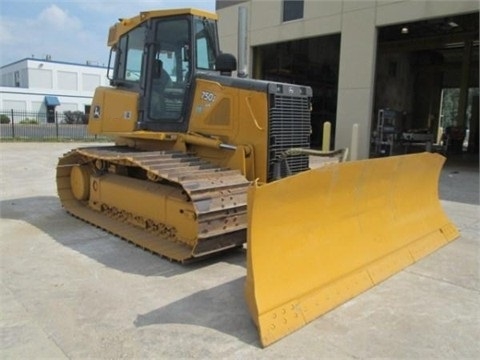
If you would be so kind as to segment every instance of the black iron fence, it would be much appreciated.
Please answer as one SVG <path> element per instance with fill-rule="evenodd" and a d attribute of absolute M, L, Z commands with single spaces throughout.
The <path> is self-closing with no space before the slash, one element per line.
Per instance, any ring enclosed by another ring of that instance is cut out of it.
<path fill-rule="evenodd" d="M 108 140 L 104 136 L 90 135 L 87 130 L 88 116 L 80 112 L 32 112 L 12 110 L 0 110 L 0 140 L 76 140 L 87 141 Z"/>

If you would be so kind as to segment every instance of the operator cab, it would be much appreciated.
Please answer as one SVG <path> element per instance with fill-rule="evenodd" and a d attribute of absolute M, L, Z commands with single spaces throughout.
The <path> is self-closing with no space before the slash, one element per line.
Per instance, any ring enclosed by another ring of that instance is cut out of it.
<path fill-rule="evenodd" d="M 139 110 L 137 128 L 143 130 L 185 132 L 188 127 L 188 113 L 190 109 L 195 73 L 215 73 L 235 70 L 236 64 L 225 60 L 225 53 L 219 56 L 218 39 L 215 20 L 192 14 L 185 14 L 151 18 L 123 34 L 111 49 L 114 56 L 113 76 L 109 76 L 111 85 L 119 89 L 137 92 L 140 100 L 138 106 Z"/>

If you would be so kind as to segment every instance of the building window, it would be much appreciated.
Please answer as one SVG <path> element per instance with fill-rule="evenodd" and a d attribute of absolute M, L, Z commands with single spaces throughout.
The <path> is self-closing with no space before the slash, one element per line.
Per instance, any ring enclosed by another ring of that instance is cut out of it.
<path fill-rule="evenodd" d="M 15 71 L 14 74 L 14 86 L 16 87 L 20 87 L 20 73 L 19 71 Z"/>
<path fill-rule="evenodd" d="M 284 0 L 283 3 L 283 22 L 299 19 L 303 18 L 304 14 L 304 0 Z"/>

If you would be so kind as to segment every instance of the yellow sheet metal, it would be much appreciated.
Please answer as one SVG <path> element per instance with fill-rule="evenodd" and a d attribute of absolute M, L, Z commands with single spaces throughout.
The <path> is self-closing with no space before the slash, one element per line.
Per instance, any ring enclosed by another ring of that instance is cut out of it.
<path fill-rule="evenodd" d="M 250 188 L 248 196 L 248 233 L 246 298 L 251 314 L 259 329 L 261 342 L 264 347 L 294 331 L 324 313 L 341 304 L 444 245 L 458 236 L 458 231 L 446 216 L 438 199 L 438 182 L 440 171 L 445 159 L 437 154 L 424 153 L 336 164 L 298 174 L 276 182 Z"/>

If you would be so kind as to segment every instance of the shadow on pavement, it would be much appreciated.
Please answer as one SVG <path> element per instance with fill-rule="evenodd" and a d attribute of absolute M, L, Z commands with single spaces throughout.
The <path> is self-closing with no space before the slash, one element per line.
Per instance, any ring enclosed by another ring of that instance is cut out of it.
<path fill-rule="evenodd" d="M 147 276 L 155 276 L 170 277 L 189 272 L 220 261 L 240 266 L 245 267 L 245 253 L 243 249 L 232 250 L 221 255 L 185 265 L 173 262 L 151 253 L 93 226 L 71 216 L 63 210 L 57 197 L 49 196 L 41 196 L 6 200 L 0 201 L 0 218 L 24 221 L 36 227 L 62 245 L 80 253 L 108 267 L 128 273 L 132 273 Z"/>
<path fill-rule="evenodd" d="M 139 314 L 133 324 L 138 328 L 152 325 L 171 324 L 186 324 L 210 328 L 235 337 L 241 341 L 253 346 L 260 347 L 257 330 L 249 315 L 247 307 L 245 303 L 243 291 L 245 278 L 243 277 L 209 289 L 200 291 L 189 296 L 160 308 L 144 314 Z M 226 317 L 230 320 L 225 321 Z"/>

